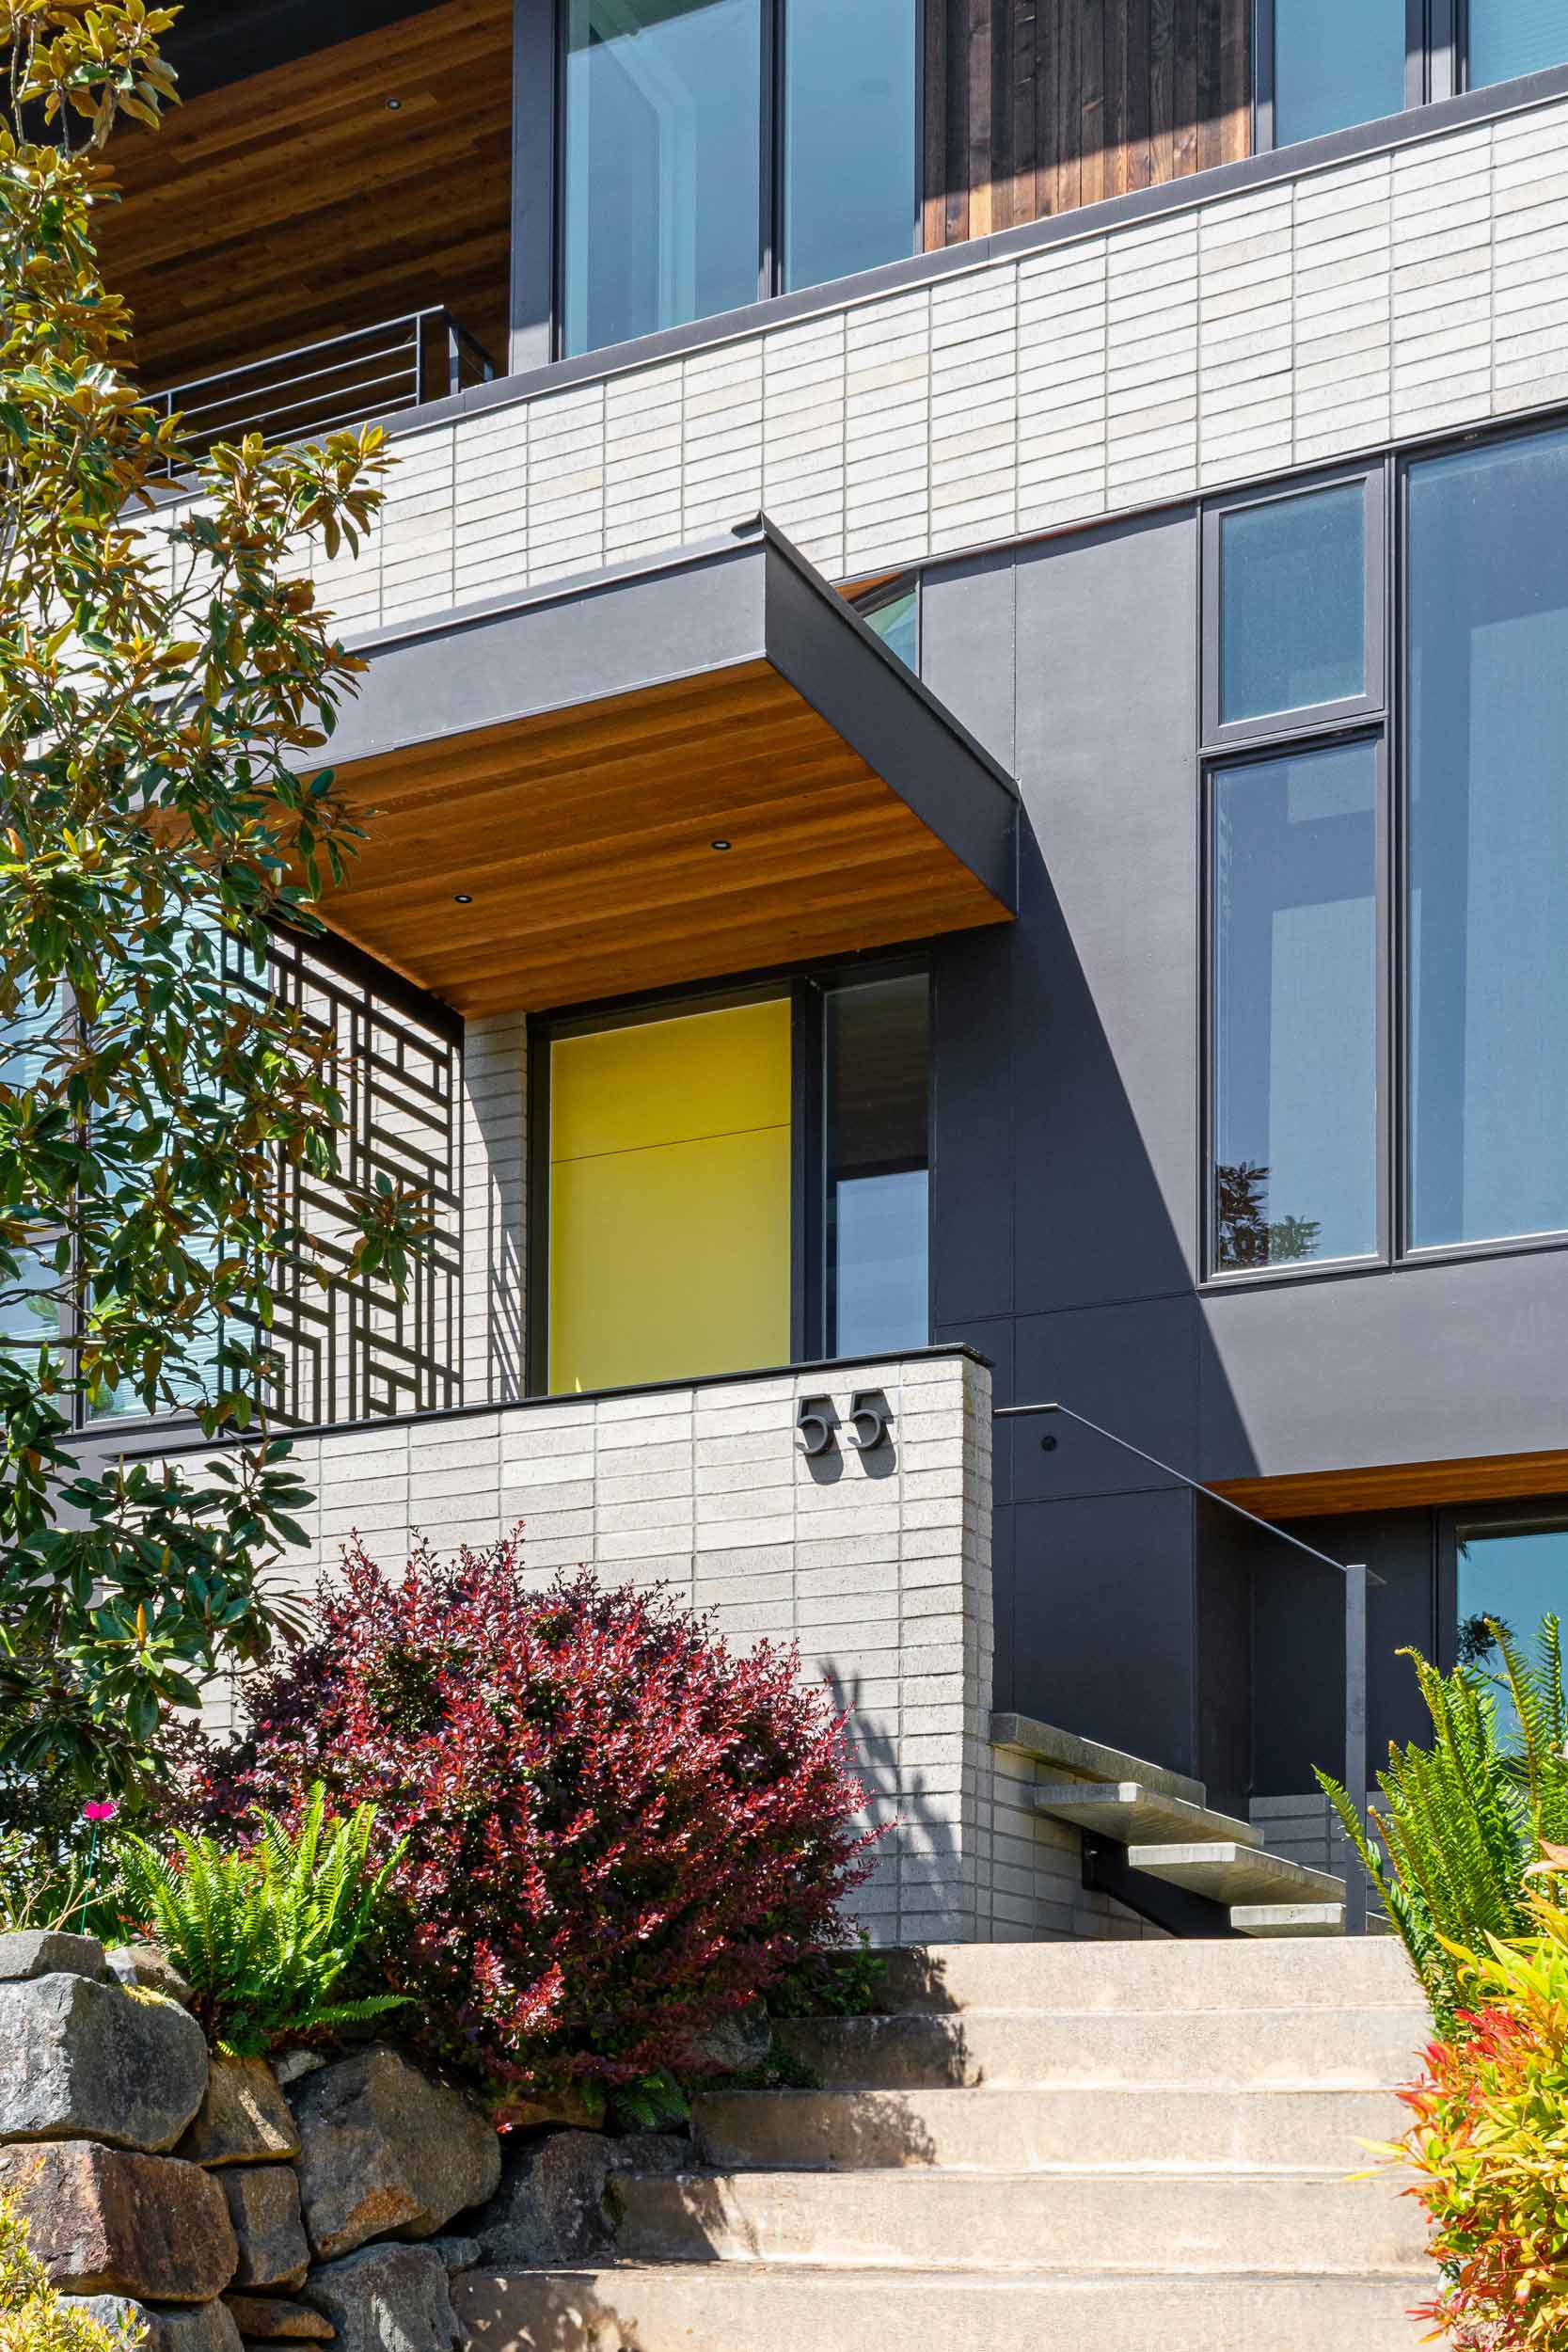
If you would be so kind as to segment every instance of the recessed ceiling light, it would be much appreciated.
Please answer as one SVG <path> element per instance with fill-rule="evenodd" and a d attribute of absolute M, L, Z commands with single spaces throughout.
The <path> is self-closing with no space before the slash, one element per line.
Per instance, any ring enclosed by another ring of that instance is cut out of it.
<path fill-rule="evenodd" d="M 711 840 L 710 845 L 711 850 L 721 852 L 730 850 L 733 845 L 729 839 L 721 837 Z"/>
<path fill-rule="evenodd" d="M 403 103 L 400 97 L 393 96 L 388 96 L 384 103 L 388 111 L 397 111 L 401 110 Z"/>
<path fill-rule="evenodd" d="M 454 902 L 460 905 L 468 905 L 473 903 L 471 894 L 460 893 L 454 895 Z"/>

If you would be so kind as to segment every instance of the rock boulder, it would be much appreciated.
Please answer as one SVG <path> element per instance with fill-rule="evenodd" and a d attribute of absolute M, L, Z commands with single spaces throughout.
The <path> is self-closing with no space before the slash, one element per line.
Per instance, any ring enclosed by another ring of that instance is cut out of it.
<path fill-rule="evenodd" d="M 298 2184 L 293 2168 L 287 2165 L 228 2168 L 218 2175 L 239 2249 L 239 2262 L 234 2280 L 236 2287 L 250 2289 L 292 2288 L 303 2283 L 310 2257 L 302 2223 Z"/>
<path fill-rule="evenodd" d="M 214 2056 L 211 2061 L 205 2097 L 178 2152 L 184 2158 L 210 2168 L 293 2158 L 299 2153 L 299 2132 L 271 2065 L 263 2058 L 240 2059 Z"/>
<path fill-rule="evenodd" d="M 416 2240 L 432 2236 L 454 2215 L 492 2196 L 500 2179 L 500 2151 L 497 2133 L 464 2094 L 432 2081 L 389 2046 L 375 2045 L 313 2074 L 293 2088 L 290 2100 L 301 2137 L 299 2173 L 305 2229 L 316 2255 L 331 2260 L 381 2236 Z"/>
<path fill-rule="evenodd" d="M 0 1983 L 26 1980 L 54 1974 L 70 1974 L 98 1979 L 105 1974 L 105 1959 L 103 1946 L 98 1940 L 59 1931 L 16 1931 L 0 1935 Z"/>
<path fill-rule="evenodd" d="M 11 2195 L 29 2228 L 31 2249 L 55 2285 L 69 2295 L 116 2294 L 151 2302 L 207 2303 L 230 2282 L 238 2263 L 238 2249 L 223 2195 L 215 2181 L 200 2169 L 174 2158 L 115 2150 L 80 2139 L 0 2148 L 0 2192 Z"/>
<path fill-rule="evenodd" d="M 105 1954 L 108 1974 L 122 1984 L 156 1992 L 187 2006 L 193 1997 L 191 1988 L 161 1947 L 147 1943 L 113 1947 Z"/>
<path fill-rule="evenodd" d="M 508 2147 L 501 2186 L 469 2225 L 487 2265 L 564 2265 L 595 2260 L 612 2250 L 614 2230 L 605 2198 L 612 2165 L 610 2144 L 601 2135 L 565 2131 Z"/>
<path fill-rule="evenodd" d="M 155 2153 L 172 2149 L 199 2106 L 206 2088 L 208 2061 L 202 2030 L 184 2010 L 167 1998 L 75 1974 L 57 1973 L 0 1984 L 0 2140 L 96 2138 L 117 2147 Z"/>
<path fill-rule="evenodd" d="M 314 2271 L 308 2295 L 336 2329 L 336 2352 L 451 2352 L 458 2335 L 445 2268 L 429 2247 L 404 2244 L 371 2246 Z"/>
<path fill-rule="evenodd" d="M 331 2321 L 321 2312 L 295 2299 L 234 2293 L 224 2298 L 233 2319 L 246 2342 L 309 2344 L 331 2342 L 335 2333 Z"/>

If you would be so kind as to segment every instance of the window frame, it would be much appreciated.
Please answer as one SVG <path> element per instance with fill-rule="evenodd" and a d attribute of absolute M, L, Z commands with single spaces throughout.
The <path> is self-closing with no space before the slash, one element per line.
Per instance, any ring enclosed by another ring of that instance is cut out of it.
<path fill-rule="evenodd" d="M 1276 15 L 1278 0 L 1253 0 L 1253 126 L 1255 152 L 1272 151 L 1280 144 L 1275 135 L 1276 85 Z M 1433 71 L 1433 45 L 1429 24 L 1429 12 L 1449 10 L 1454 0 L 1405 0 L 1404 111 L 1409 111 L 1450 92 L 1450 87 L 1440 86 Z M 1395 119 L 1385 116 L 1368 118 L 1372 120 Z"/>
<path fill-rule="evenodd" d="M 784 226 L 785 195 L 784 119 L 787 0 L 759 0 L 761 19 L 757 125 L 759 163 L 758 267 L 754 300 L 765 303 L 784 294 Z M 551 93 L 551 198 L 549 352 L 555 360 L 585 357 L 610 346 L 591 344 L 576 355 L 566 349 L 566 195 L 568 166 L 567 82 L 570 0 L 550 0 L 553 44 L 553 89 Z M 924 251 L 926 147 L 925 130 L 926 49 L 918 0 L 909 0 L 915 12 L 912 121 L 913 199 L 910 243 L 904 253 L 889 257 L 890 264 Z M 702 313 L 698 319 L 647 330 L 649 334 L 687 335 L 704 318 L 725 313 Z"/>
<path fill-rule="evenodd" d="M 528 1022 L 528 1096 L 527 1191 L 524 1212 L 525 1293 L 524 1394 L 542 1401 L 554 1393 L 549 1387 L 551 1047 L 555 1040 L 749 1004 L 787 999 L 791 1006 L 790 1360 L 777 1370 L 825 1360 L 828 1283 L 826 1243 L 825 1027 L 827 995 L 835 986 L 925 975 L 930 993 L 933 1036 L 937 990 L 935 961 L 927 948 L 917 947 L 800 967 L 784 967 L 727 981 L 701 980 L 673 989 L 531 1015 Z M 935 1327 L 935 1255 L 929 1245 L 935 1219 L 935 1181 L 927 1200 L 927 1334 Z M 935 1120 L 934 1069 L 927 1100 L 927 1167 Z"/>
<path fill-rule="evenodd" d="M 1291 739 L 1342 727 L 1383 713 L 1387 702 L 1388 669 L 1385 620 L 1387 586 L 1387 495 L 1385 467 L 1377 463 L 1346 466 L 1260 490 L 1251 487 L 1204 502 L 1202 528 L 1202 740 L 1209 750 Z M 1233 514 L 1271 505 L 1282 505 L 1323 491 L 1358 485 L 1363 488 L 1363 621 L 1366 685 L 1359 694 L 1227 722 L 1220 718 L 1223 591 L 1221 554 L 1224 523 Z"/>

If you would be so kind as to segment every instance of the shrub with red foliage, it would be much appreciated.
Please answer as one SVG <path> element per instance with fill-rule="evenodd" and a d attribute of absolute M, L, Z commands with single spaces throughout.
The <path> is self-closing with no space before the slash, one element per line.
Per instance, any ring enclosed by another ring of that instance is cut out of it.
<path fill-rule="evenodd" d="M 738 1655 L 666 1594 L 602 1587 L 590 1574 L 530 1591 L 515 1542 L 442 1562 L 421 1546 L 395 1581 L 353 1545 L 339 1578 L 324 1581 L 307 1645 L 247 1687 L 248 1736 L 198 1769 L 194 1792 L 209 1817 L 242 1818 L 257 1804 L 290 1814 L 317 1779 L 338 1809 L 373 1801 L 384 1838 L 408 1841 L 393 1883 L 395 1911 L 381 1963 L 393 1989 L 414 1995 L 426 2046 L 489 2081 L 503 2105 L 576 2081 L 610 2087 L 690 2065 L 692 2038 L 719 2016 L 748 2005 L 805 1952 L 844 1943 L 839 1902 L 866 1875 L 870 1839 L 855 1822 L 864 1794 L 847 1769 L 843 1721 L 790 1652 L 768 1645 Z"/>

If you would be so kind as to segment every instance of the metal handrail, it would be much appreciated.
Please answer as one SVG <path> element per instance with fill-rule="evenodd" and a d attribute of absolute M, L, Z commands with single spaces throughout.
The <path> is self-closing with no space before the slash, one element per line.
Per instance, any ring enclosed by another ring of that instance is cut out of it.
<path fill-rule="evenodd" d="M 1344 1563 L 1308 1544 L 1143 1448 L 1056 1400 L 993 1408 L 993 1420 L 1059 1415 L 1148 1464 L 1189 1488 L 1340 1574 L 1344 1581 L 1344 1788 L 1359 1820 L 1366 1820 L 1369 1789 L 1367 1766 L 1368 1674 L 1367 1598 L 1370 1582 L 1383 1583 L 1364 1563 Z M 1358 1856 L 1352 1853 L 1345 1873 L 1345 1932 L 1365 1933 L 1368 1928 L 1367 1884 Z"/>
<path fill-rule="evenodd" d="M 199 454 L 221 439 L 259 431 L 268 440 L 297 439 L 379 414 L 399 413 L 438 396 L 433 386 L 433 344 L 445 353 L 440 392 L 455 397 L 468 383 L 494 381 L 496 365 L 472 332 L 445 307 L 415 310 L 200 376 L 150 396 L 150 404 L 166 416 L 180 415 L 186 427 L 187 447 Z"/>

